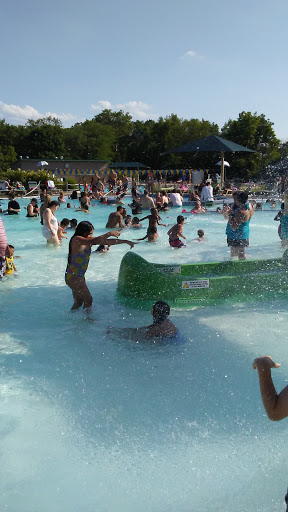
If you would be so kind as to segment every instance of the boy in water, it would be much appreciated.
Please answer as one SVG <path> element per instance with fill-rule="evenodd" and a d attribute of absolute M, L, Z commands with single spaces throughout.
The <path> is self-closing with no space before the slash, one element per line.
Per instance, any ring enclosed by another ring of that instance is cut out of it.
<path fill-rule="evenodd" d="M 186 237 L 181 233 L 183 232 L 184 218 L 181 214 L 177 218 L 177 224 L 170 228 L 168 232 L 167 233 L 169 237 L 169 243 L 171 247 L 175 248 L 179 248 L 184 246 L 185 245 L 180 239 L 180 237 L 184 239 L 186 239 Z"/>
<path fill-rule="evenodd" d="M 147 233 L 145 237 L 138 239 L 139 241 L 143 240 L 148 239 L 148 242 L 155 242 L 158 236 L 157 229 L 157 225 L 160 225 L 166 227 L 166 225 L 159 222 L 159 220 L 161 220 L 160 216 L 159 216 L 157 208 L 151 208 L 151 211 L 150 209 L 151 214 L 143 218 L 144 219 L 139 219 L 139 223 L 144 220 L 148 219 L 149 221 L 149 225 L 147 229 Z"/>
<path fill-rule="evenodd" d="M 8 245 L 6 249 L 5 255 L 6 261 L 6 266 L 5 275 L 9 275 L 13 273 L 13 272 L 17 272 L 17 270 L 14 263 L 14 246 L 10 245 Z"/>
<path fill-rule="evenodd" d="M 178 331 L 175 325 L 170 321 L 168 317 L 170 313 L 170 306 L 166 302 L 158 301 L 152 306 L 151 313 L 153 317 L 153 324 L 144 327 L 117 329 L 111 327 L 107 329 L 107 334 L 112 334 L 121 335 L 127 337 L 128 339 L 136 341 L 136 342 L 149 339 L 155 343 L 163 338 L 174 338 L 177 334 Z"/>

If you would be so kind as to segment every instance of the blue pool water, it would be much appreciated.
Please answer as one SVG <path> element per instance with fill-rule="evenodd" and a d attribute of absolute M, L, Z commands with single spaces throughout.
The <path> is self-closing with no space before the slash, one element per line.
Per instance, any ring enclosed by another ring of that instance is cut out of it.
<path fill-rule="evenodd" d="M 0 427 L 1 438 L 0 511 L 11 512 L 91 512 L 98 511 L 153 512 L 223 511 L 272 512 L 282 510 L 288 479 L 287 449 L 288 421 L 273 423 L 268 420 L 261 403 L 256 372 L 252 370 L 252 360 L 258 356 L 268 354 L 283 365 L 274 374 L 276 387 L 281 390 L 288 380 L 288 356 L 286 336 L 288 316 L 287 302 L 282 300 L 267 303 L 231 304 L 189 310 L 172 310 L 171 316 L 185 342 L 179 346 L 148 346 L 107 337 L 106 326 L 126 326 L 147 325 L 152 321 L 148 313 L 120 306 L 115 296 L 120 260 L 128 249 L 125 245 L 113 248 L 107 254 L 91 256 L 87 280 L 94 299 L 93 321 L 86 321 L 81 312 L 71 315 L 72 295 L 64 281 L 68 244 L 66 239 L 59 248 L 47 247 L 38 219 L 26 219 L 23 208 L 20 216 L 2 216 L 8 240 L 16 248 L 18 276 L 3 280 L 0 285 L 1 364 L 0 389 L 2 407 Z M 226 260 L 230 256 L 225 237 L 225 220 L 214 212 L 206 215 L 187 215 L 184 233 L 187 237 L 187 248 L 179 251 L 169 248 L 166 228 L 159 227 L 160 238 L 154 245 L 142 242 L 133 249 L 149 261 L 174 263 Z M 251 223 L 249 258 L 281 257 L 282 251 L 277 233 L 278 223 L 273 221 L 276 210 L 256 211 Z M 95 234 L 102 233 L 108 215 L 115 207 L 98 205 L 90 209 L 93 214 L 73 213 L 62 205 L 56 214 L 59 221 L 64 217 L 91 221 L 95 226 Z M 163 223 L 173 224 L 180 210 L 172 209 L 162 215 Z M 120 236 L 131 239 L 143 237 L 146 231 L 128 229 Z M 199 228 L 204 228 L 207 244 L 191 242 Z M 23 199 L 20 207 L 27 205 L 27 200 Z"/>

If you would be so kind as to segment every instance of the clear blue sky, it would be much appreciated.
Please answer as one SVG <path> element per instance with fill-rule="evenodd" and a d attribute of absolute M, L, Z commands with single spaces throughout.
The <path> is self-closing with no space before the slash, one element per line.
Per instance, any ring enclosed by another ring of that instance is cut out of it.
<path fill-rule="evenodd" d="M 52 114 L 60 118 L 65 126 L 92 117 L 106 107 L 130 112 L 134 119 L 153 119 L 175 113 L 180 117 L 206 119 L 217 123 L 220 129 L 229 118 L 236 119 L 241 110 L 262 113 L 273 122 L 276 135 L 281 139 L 288 140 L 288 126 L 286 119 L 288 108 L 287 32 L 288 0 L 179 0 L 175 2 L 167 0 L 49 0 L 1 1 L 0 64 L 1 73 L 0 100 L 0 117 L 13 124 L 25 123 L 28 118 L 37 118 Z"/>

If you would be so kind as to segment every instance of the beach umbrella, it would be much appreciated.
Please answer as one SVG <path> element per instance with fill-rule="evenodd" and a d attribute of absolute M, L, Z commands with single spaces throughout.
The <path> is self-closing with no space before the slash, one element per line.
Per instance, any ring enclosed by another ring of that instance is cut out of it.
<path fill-rule="evenodd" d="M 202 152 L 220 152 L 221 156 L 221 174 L 220 183 L 221 189 L 224 184 L 224 155 L 226 151 L 231 153 L 238 152 L 245 152 L 254 153 L 255 151 L 218 136 L 214 135 L 210 135 L 210 136 L 200 139 L 195 140 L 178 147 L 172 149 L 162 154 L 172 153 L 193 152 L 191 153 Z"/>
<path fill-rule="evenodd" d="M 224 167 L 230 167 L 230 164 L 226 161 L 224 159 Z M 218 166 L 222 165 L 221 159 L 216 165 Z"/>
<path fill-rule="evenodd" d="M 37 163 L 37 167 L 44 167 L 45 165 L 49 165 L 48 162 L 44 161 L 40 161 Z"/>

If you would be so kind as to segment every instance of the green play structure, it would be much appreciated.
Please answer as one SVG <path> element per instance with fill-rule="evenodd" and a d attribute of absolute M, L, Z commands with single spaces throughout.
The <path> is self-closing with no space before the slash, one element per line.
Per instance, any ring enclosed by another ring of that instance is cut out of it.
<path fill-rule="evenodd" d="M 127 252 L 122 260 L 119 272 L 117 294 L 121 303 L 133 307 L 144 309 L 150 309 L 153 303 L 158 300 L 167 301 L 173 308 L 191 308 L 197 306 L 213 305 L 228 302 L 266 300 L 270 298 L 288 297 L 288 251 L 285 252 L 282 258 L 263 260 L 233 261 L 198 263 L 179 265 L 175 264 L 171 265 L 151 263 L 133 252 Z"/>

